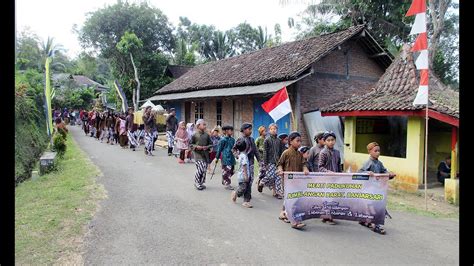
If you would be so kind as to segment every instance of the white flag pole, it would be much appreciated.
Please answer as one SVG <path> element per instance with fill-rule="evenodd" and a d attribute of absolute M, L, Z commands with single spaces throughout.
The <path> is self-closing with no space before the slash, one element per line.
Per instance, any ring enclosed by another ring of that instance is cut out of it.
<path fill-rule="evenodd" d="M 427 162 L 428 156 L 428 118 L 429 120 L 428 113 L 428 102 L 426 103 L 425 114 L 425 149 L 424 168 L 424 180 L 425 204 L 425 208 L 426 212 L 428 210 L 427 203 L 427 174 L 428 166 Z M 427 89 L 427 96 L 429 95 Z"/>

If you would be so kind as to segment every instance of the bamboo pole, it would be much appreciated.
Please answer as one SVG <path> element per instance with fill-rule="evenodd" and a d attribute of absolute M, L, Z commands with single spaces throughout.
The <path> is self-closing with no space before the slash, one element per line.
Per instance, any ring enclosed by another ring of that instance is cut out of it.
<path fill-rule="evenodd" d="M 297 131 L 297 121 L 295 117 L 294 113 L 292 110 L 291 114 L 293 122 L 292 125 L 292 131 Z"/>
<path fill-rule="evenodd" d="M 426 104 L 425 119 L 425 147 L 424 166 L 424 182 L 425 202 L 425 210 L 428 210 L 427 203 L 427 174 L 428 166 L 427 162 L 428 154 L 428 112 L 428 103 Z"/>

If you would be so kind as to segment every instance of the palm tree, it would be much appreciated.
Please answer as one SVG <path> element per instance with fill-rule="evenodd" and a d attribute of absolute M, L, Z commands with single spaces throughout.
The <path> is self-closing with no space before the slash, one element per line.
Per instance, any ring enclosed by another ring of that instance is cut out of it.
<path fill-rule="evenodd" d="M 265 26 L 265 31 L 263 31 L 263 29 L 260 25 L 258 28 L 258 33 L 256 43 L 256 45 L 258 49 L 262 49 L 262 48 L 266 47 L 269 40 L 267 32 L 267 28 Z"/>
<path fill-rule="evenodd" d="M 233 48 L 233 44 L 234 40 L 233 39 L 229 37 L 229 35 L 221 31 L 215 31 L 214 34 L 212 42 L 212 54 L 213 60 L 218 60 L 227 58 L 232 56 L 235 55 L 235 49 Z"/>

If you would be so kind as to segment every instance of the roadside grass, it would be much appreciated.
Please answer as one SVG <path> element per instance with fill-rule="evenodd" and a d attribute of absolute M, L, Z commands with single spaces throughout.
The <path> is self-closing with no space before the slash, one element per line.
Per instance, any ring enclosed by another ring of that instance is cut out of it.
<path fill-rule="evenodd" d="M 415 214 L 437 218 L 450 218 L 459 219 L 459 207 L 446 202 L 442 199 L 437 199 L 434 197 L 428 197 L 427 206 L 427 211 L 425 208 L 425 199 L 424 194 L 419 192 L 412 193 L 393 189 L 389 189 L 387 199 L 387 211 L 398 211 L 415 213 Z"/>
<path fill-rule="evenodd" d="M 100 173 L 99 169 L 92 163 L 84 152 L 80 150 L 76 142 L 68 135 L 66 152 L 63 158 L 59 160 L 57 170 L 42 176 L 35 180 L 28 180 L 18 185 L 15 191 L 15 258 L 17 264 L 51 264 L 55 263 L 82 264 L 81 250 L 83 237 L 87 230 L 87 225 L 98 207 L 97 202 L 106 197 L 105 189 L 94 180 Z"/>

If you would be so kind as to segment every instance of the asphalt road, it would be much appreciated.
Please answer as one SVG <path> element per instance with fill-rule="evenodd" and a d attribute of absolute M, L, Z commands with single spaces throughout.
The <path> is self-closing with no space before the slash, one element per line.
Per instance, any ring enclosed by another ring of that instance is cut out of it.
<path fill-rule="evenodd" d="M 230 192 L 224 189 L 220 182 L 220 171 L 206 183 L 208 189 L 198 192 L 193 185 L 195 168 L 193 164 L 179 165 L 174 157 L 168 157 L 164 149 L 157 149 L 153 157 L 145 156 L 142 147 L 135 151 L 105 144 L 84 135 L 78 127 L 70 127 L 70 131 L 80 146 L 103 172 L 103 176 L 97 180 L 105 186 L 109 197 L 100 203 L 100 208 L 90 224 L 90 230 L 86 237 L 84 260 L 87 265 L 144 264 L 266 264 L 333 265 L 338 264 L 417 265 L 459 265 L 459 220 L 424 217 L 411 213 L 391 212 L 393 219 L 386 219 L 387 235 L 379 235 L 351 221 L 341 221 L 335 226 L 323 224 L 319 219 L 307 220 L 305 230 L 298 231 L 277 219 L 282 202 L 272 197 L 267 189 L 261 195 L 253 185 L 252 200 L 254 208 L 248 209 L 231 201 Z"/>

